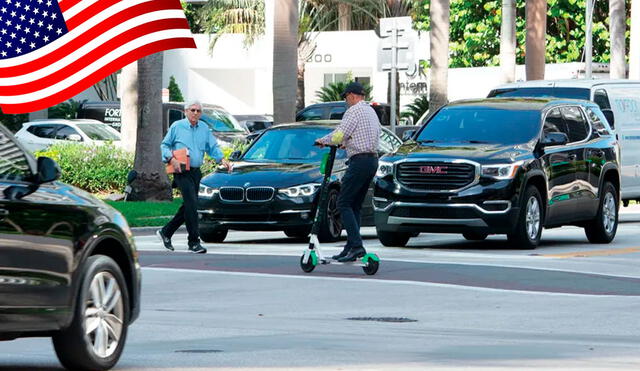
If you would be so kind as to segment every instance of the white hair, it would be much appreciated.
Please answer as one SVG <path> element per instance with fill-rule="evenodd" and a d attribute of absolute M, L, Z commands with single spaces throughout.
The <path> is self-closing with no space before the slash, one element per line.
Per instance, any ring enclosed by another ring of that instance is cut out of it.
<path fill-rule="evenodd" d="M 202 104 L 197 100 L 191 100 L 186 103 L 185 102 L 184 108 L 185 110 L 192 106 L 196 105 L 202 108 Z"/>

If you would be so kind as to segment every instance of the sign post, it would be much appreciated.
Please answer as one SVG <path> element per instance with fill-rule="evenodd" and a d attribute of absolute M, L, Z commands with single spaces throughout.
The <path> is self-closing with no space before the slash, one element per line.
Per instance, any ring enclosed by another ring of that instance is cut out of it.
<path fill-rule="evenodd" d="M 395 133 L 396 120 L 397 90 L 397 71 L 404 71 L 408 70 L 413 58 L 413 53 L 416 36 L 412 29 L 412 22 L 411 17 L 396 17 L 392 18 L 380 18 L 380 38 L 378 52 L 378 71 L 391 71 L 391 101 L 389 102 L 391 107 L 390 119 L 391 131 Z"/>

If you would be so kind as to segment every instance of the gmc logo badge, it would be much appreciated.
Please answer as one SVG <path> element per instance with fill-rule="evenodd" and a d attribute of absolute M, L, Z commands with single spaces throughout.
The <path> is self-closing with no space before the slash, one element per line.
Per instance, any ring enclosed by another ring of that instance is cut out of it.
<path fill-rule="evenodd" d="M 420 166 L 419 171 L 423 174 L 447 174 L 447 167 L 445 166 Z"/>

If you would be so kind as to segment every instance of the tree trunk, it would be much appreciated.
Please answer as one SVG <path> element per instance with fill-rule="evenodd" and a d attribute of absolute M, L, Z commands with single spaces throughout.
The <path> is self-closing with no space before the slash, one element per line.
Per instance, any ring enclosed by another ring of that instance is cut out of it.
<path fill-rule="evenodd" d="M 610 79 L 622 79 L 626 78 L 626 63 L 625 59 L 626 55 L 625 41 L 626 23 L 626 19 L 625 0 L 609 0 L 610 18 L 610 42 L 611 46 L 610 55 Z"/>
<path fill-rule="evenodd" d="M 351 21 L 352 17 L 352 7 L 350 4 L 340 3 L 338 5 L 338 31 L 349 31 L 352 29 L 352 25 Z"/>
<path fill-rule="evenodd" d="M 516 18 L 516 7 L 515 0 L 502 0 L 502 7 L 501 39 L 500 44 L 500 63 L 502 74 L 502 83 L 515 82 L 515 76 L 516 58 L 515 54 L 516 48 L 516 26 L 515 22 Z"/>
<path fill-rule="evenodd" d="M 136 141 L 138 126 L 138 62 L 134 62 L 122 68 L 121 77 L 121 82 L 122 96 L 120 104 L 121 106 L 121 129 L 122 145 L 125 150 L 129 152 L 135 152 L 136 146 Z"/>
<path fill-rule="evenodd" d="M 297 54 L 298 38 L 298 0 L 275 0 L 274 27 L 273 80 L 274 123 L 292 122 L 295 121 L 295 117 L 297 82 L 297 64 L 298 58 Z"/>
<path fill-rule="evenodd" d="M 435 111 L 448 102 L 448 64 L 449 42 L 450 16 L 449 0 L 432 0 L 430 8 L 431 29 L 430 34 L 430 58 L 431 62 L 430 75 L 430 85 L 429 94 L 430 110 Z"/>
<path fill-rule="evenodd" d="M 630 38 L 629 67 L 629 79 L 640 79 L 640 0 L 632 0 L 631 5 L 631 34 Z"/>
<path fill-rule="evenodd" d="M 543 0 L 526 0 L 526 35 L 525 58 L 526 80 L 543 80 L 545 73 L 545 61 L 546 45 L 545 47 L 547 2 Z"/>
<path fill-rule="evenodd" d="M 137 173 L 137 177 L 131 185 L 133 190 L 128 199 L 133 200 L 172 200 L 172 194 L 170 185 L 161 156 L 160 143 L 162 139 L 162 104 L 161 93 L 163 53 L 161 52 L 143 58 L 138 61 L 139 82 L 138 87 L 138 104 L 140 113 L 137 126 L 138 132 L 134 165 L 134 169 Z"/>

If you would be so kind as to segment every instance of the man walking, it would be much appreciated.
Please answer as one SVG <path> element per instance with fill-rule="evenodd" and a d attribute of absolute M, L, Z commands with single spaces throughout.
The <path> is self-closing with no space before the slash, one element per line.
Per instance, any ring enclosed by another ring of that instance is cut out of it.
<path fill-rule="evenodd" d="M 380 122 L 374 110 L 364 99 L 366 94 L 362 85 L 357 82 L 350 82 L 342 94 L 349 107 L 345 113 L 339 126 L 330 134 L 315 141 L 320 145 L 341 145 L 346 149 L 348 158 L 348 168 L 343 178 L 337 205 L 339 211 L 348 236 L 346 245 L 341 253 L 332 257 L 340 262 L 354 261 L 366 254 L 360 233 L 360 211 L 368 188 L 377 170 L 378 164 L 378 151 L 380 132 Z"/>
<path fill-rule="evenodd" d="M 183 199 L 183 203 L 173 218 L 161 229 L 156 232 L 157 236 L 161 239 L 166 249 L 174 251 L 171 241 L 171 237 L 180 226 L 185 222 L 188 233 L 188 250 L 194 253 L 204 253 L 208 251 L 200 245 L 197 209 L 197 196 L 202 175 L 200 169 L 205 153 L 230 170 L 232 165 L 224 158 L 216 140 L 205 123 L 199 120 L 202 114 L 202 105 L 197 101 L 192 101 L 185 105 L 185 112 L 186 118 L 174 122 L 170 127 L 165 137 L 161 143 L 161 149 L 164 162 L 174 167 L 174 181 L 179 189 Z M 185 170 L 174 156 L 173 151 L 186 148 L 190 165 L 189 170 Z"/>

